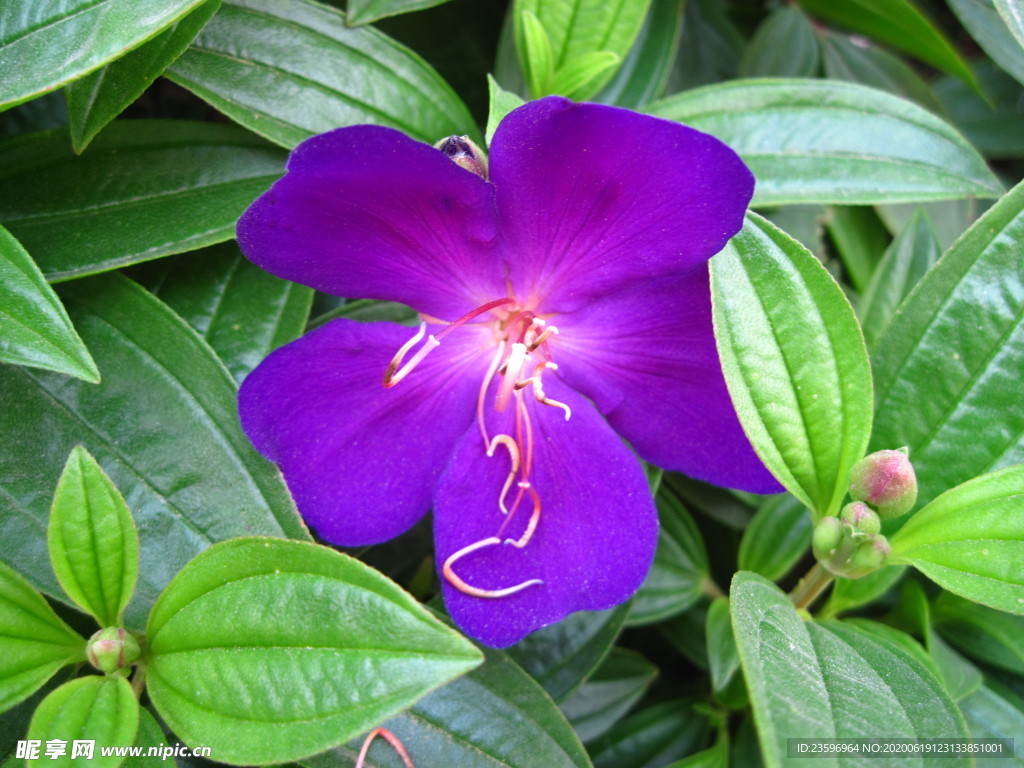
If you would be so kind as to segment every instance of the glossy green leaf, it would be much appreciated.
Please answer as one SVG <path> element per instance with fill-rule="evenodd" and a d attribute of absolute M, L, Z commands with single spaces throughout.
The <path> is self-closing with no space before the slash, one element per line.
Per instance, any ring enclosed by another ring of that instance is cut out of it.
<path fill-rule="evenodd" d="M 945 642 L 935 630 L 929 627 L 926 634 L 926 638 L 930 656 L 944 683 L 954 700 L 958 702 L 978 690 L 981 685 L 983 677 L 980 671 L 949 646 Z"/>
<path fill-rule="evenodd" d="M 671 763 L 664 768 L 729 768 L 729 749 L 728 730 L 720 726 L 718 736 L 714 744 L 710 747 L 687 757 Z"/>
<path fill-rule="evenodd" d="M 992 59 L 997 64 L 1019 82 L 1024 83 L 1024 49 L 1006 24 L 1003 17 L 997 10 L 993 0 L 949 0 L 949 5 L 973 38 Z"/>
<path fill-rule="evenodd" d="M 678 616 L 657 625 L 659 632 L 671 645 L 673 649 L 699 669 L 708 670 L 709 666 L 708 656 L 705 639 L 706 619 L 707 608 L 705 604 L 700 603 L 689 610 Z"/>
<path fill-rule="evenodd" d="M 486 131 L 486 143 L 490 144 L 501 120 L 511 111 L 524 104 L 523 99 L 517 95 L 501 88 L 493 77 L 488 74 L 489 102 L 489 107 Z"/>
<path fill-rule="evenodd" d="M 78 158 L 72 151 L 65 131 L 14 138 L 0 145 L 5 161 L 0 170 L 0 218 L 33 256 L 50 281 L 78 277 L 193 249 L 232 238 L 237 218 L 283 171 L 284 154 L 253 135 L 231 126 L 181 121 L 116 121 L 93 142 L 88 153 Z"/>
<path fill-rule="evenodd" d="M 890 566 L 878 570 L 858 579 L 837 578 L 823 612 L 823 617 L 830 617 L 845 613 L 853 609 L 873 602 L 888 592 L 904 575 L 906 568 L 902 566 Z"/>
<path fill-rule="evenodd" d="M 146 629 L 150 655 L 146 686 L 155 708 L 176 734 L 188 743 L 209 745 L 219 761 L 246 764 L 295 760 L 338 745 L 410 705 L 435 688 L 477 666 L 482 658 L 472 644 L 434 618 L 425 608 L 383 576 L 354 559 L 319 545 L 274 539 L 245 538 L 214 545 L 183 568 L 155 603 Z"/>
<path fill-rule="evenodd" d="M 744 77 L 812 77 L 816 75 L 820 65 L 819 43 L 810 20 L 797 6 L 782 6 L 771 13 L 758 28 L 747 46 L 739 65 L 739 76 Z"/>
<path fill-rule="evenodd" d="M 689 513 L 672 492 L 664 492 L 656 497 L 660 523 L 658 543 L 654 561 L 646 578 L 636 594 L 627 621 L 630 626 L 649 624 L 669 618 L 686 610 L 700 598 L 705 582 L 709 577 L 708 557 L 700 532 Z"/>
<path fill-rule="evenodd" d="M 651 105 L 648 112 L 681 122 L 714 135 L 734 148 L 751 168 L 757 180 L 753 205 L 769 205 L 805 202 L 860 204 L 947 199 L 974 195 L 984 197 L 999 196 L 1001 187 L 976 151 L 955 130 L 925 109 L 896 96 L 855 84 L 826 80 L 753 80 L 710 86 L 674 96 Z"/>
<path fill-rule="evenodd" d="M 203 336 L 239 383 L 273 350 L 301 336 L 305 328 L 313 295 L 313 289 L 275 277 L 245 259 L 233 241 L 176 258 L 151 263 L 138 270 L 135 277 Z"/>
<path fill-rule="evenodd" d="M 120 493 L 93 457 L 81 446 L 76 446 L 72 451 L 63 470 L 54 495 L 47 536 L 50 559 L 57 579 L 68 596 L 79 606 L 94 617 L 101 627 L 121 626 L 124 610 L 132 595 L 138 575 L 139 557 L 138 536 L 132 516 Z"/>
<path fill-rule="evenodd" d="M 884 332 L 900 304 L 939 258 L 940 249 L 936 234 L 927 213 L 919 208 L 911 220 L 887 249 L 880 263 L 874 271 L 870 281 L 857 307 L 862 329 L 869 349 L 873 348 Z"/>
<path fill-rule="evenodd" d="M 871 375 L 861 333 L 851 308 L 841 290 L 817 259 L 799 244 L 761 218 L 751 214 L 741 232 L 710 262 L 715 332 L 727 384 L 745 430 L 759 456 L 780 482 L 818 516 L 835 513 L 846 491 L 846 479 L 851 465 L 863 456 L 871 430 Z"/>
<path fill-rule="evenodd" d="M 614 647 L 599 668 L 559 706 L 582 741 L 589 742 L 600 736 L 623 717 L 643 695 L 658 674 L 658 669 L 637 652 Z"/>
<path fill-rule="evenodd" d="M 163 731 L 153 716 L 147 709 L 140 707 L 139 712 L 139 726 L 134 745 L 144 748 L 143 755 L 129 757 L 124 764 L 124 768 L 166 768 L 166 758 L 156 755 L 149 755 L 148 750 L 154 748 L 165 748 L 169 746 Z"/>
<path fill-rule="evenodd" d="M 519 18 L 518 27 L 521 31 L 517 37 L 523 41 L 520 45 L 524 76 L 530 93 L 535 99 L 548 94 L 551 82 L 554 76 L 554 58 L 549 37 L 542 23 L 531 10 L 524 10 Z"/>
<path fill-rule="evenodd" d="M 946 492 L 917 512 L 891 538 L 892 562 L 911 564 L 941 586 L 966 598 L 1003 611 L 1024 615 L 1024 574 L 1020 567 L 1024 552 L 1024 464 L 1019 464 L 969 481 Z"/>
<path fill-rule="evenodd" d="M 1024 410 L 1020 409 L 1019 371 L 1024 370 L 1024 273 L 1020 268 L 1019 240 L 1024 239 L 1024 183 L 1013 189 L 969 229 L 925 276 L 896 313 L 872 355 L 877 405 L 872 450 L 907 446 L 919 480 L 918 504 L 926 504 L 941 492 L 983 473 L 1024 461 Z"/>
<path fill-rule="evenodd" d="M 1022 85 L 986 58 L 974 64 L 974 70 L 988 99 L 984 99 L 957 79 L 946 76 L 933 83 L 934 93 L 953 123 L 986 158 L 1024 158 L 1024 103 L 1020 98 Z"/>
<path fill-rule="evenodd" d="M 862 628 L 839 622 L 812 623 L 804 621 L 782 591 L 762 577 L 742 571 L 735 576 L 730 594 L 733 626 L 758 728 L 766 765 L 770 768 L 787 764 L 787 738 L 879 738 L 966 738 L 966 727 L 953 701 L 929 668 L 900 645 Z M 858 756 L 838 756 L 821 764 L 835 766 L 860 765 Z M 949 760 L 950 764 L 970 766 L 970 757 Z"/>
<path fill-rule="evenodd" d="M 362 299 L 358 300 L 344 300 L 342 305 L 311 319 L 308 324 L 307 330 L 312 330 L 338 317 L 343 317 L 363 322 L 392 322 L 414 327 L 420 321 L 418 313 L 406 305 L 390 302 Z"/>
<path fill-rule="evenodd" d="M 758 509 L 744 533 L 740 543 L 738 558 L 738 569 L 755 572 L 773 581 L 777 581 L 787 574 L 807 552 L 810 546 L 813 523 L 805 506 L 793 496 L 787 494 L 770 498 Z"/>
<path fill-rule="evenodd" d="M 871 206 L 841 206 L 833 208 L 826 224 L 832 242 L 839 254 L 852 287 L 858 292 L 864 292 L 877 265 L 890 241 L 890 237 L 883 223 Z"/>
<path fill-rule="evenodd" d="M 1015 740 L 1017 756 L 1020 752 L 1019 741 L 1024 730 L 1024 705 L 1010 693 L 992 680 L 958 703 L 974 739 L 1002 738 Z M 979 757 L 976 762 L 977 768 L 1019 768 L 1022 763 L 1021 757 L 1011 760 L 1001 757 L 983 758 Z"/>
<path fill-rule="evenodd" d="M 563 95 L 571 99 L 582 100 L 591 97 L 598 88 L 597 83 L 606 81 L 611 72 L 615 70 L 621 62 L 620 55 L 608 51 L 596 51 L 575 57 L 553 75 L 549 92 Z"/>
<path fill-rule="evenodd" d="M 85 660 L 86 641 L 57 616 L 49 605 L 24 578 L 0 561 L 0 626 L 4 627 L 0 639 L 0 713 L 7 710 L 36 691 L 63 666 Z"/>
<path fill-rule="evenodd" d="M 479 138 L 474 122 L 463 103 L 437 73 L 416 54 L 372 27 L 349 28 L 343 13 L 311 0 L 225 0 L 220 12 L 205 27 L 188 50 L 169 68 L 166 75 L 245 127 L 289 149 L 312 135 L 346 125 L 370 123 L 393 127 L 429 144 L 451 134 L 468 134 L 475 140 Z"/>
<path fill-rule="evenodd" d="M 129 746 L 134 744 L 139 725 L 139 703 L 127 680 L 117 676 L 109 677 L 89 676 L 70 681 L 53 692 L 40 705 L 33 716 L 27 738 L 42 741 L 44 745 L 49 740 L 58 739 L 66 742 L 64 754 L 52 759 L 41 752 L 39 759 L 26 760 L 26 768 L 40 768 L 44 766 L 71 766 L 85 762 L 99 768 L 116 768 L 126 760 L 124 755 L 103 756 L 99 746 Z M 71 758 L 73 741 L 82 739 L 94 741 L 93 759 L 87 761 Z"/>
<path fill-rule="evenodd" d="M 883 49 L 869 44 L 861 38 L 855 40 L 845 35 L 825 31 L 821 35 L 824 69 L 826 76 L 831 79 L 846 80 L 886 91 L 911 100 L 938 114 L 942 114 L 942 109 L 927 83 L 912 68 L 897 57 Z"/>
<path fill-rule="evenodd" d="M 156 37 L 111 63 L 68 85 L 64 91 L 67 100 L 70 132 L 74 150 L 80 154 L 99 132 L 142 94 L 188 46 L 199 31 L 219 8 L 221 0 L 206 0 L 195 9 L 163 31 Z"/>
<path fill-rule="evenodd" d="M 49 490 L 55 487 L 69 452 L 80 442 L 98 460 L 127 500 L 139 528 L 142 568 L 134 599 L 126 612 L 129 626 L 139 627 L 156 596 L 185 563 L 213 542 L 248 534 L 308 537 L 279 472 L 256 454 L 238 425 L 236 385 L 212 351 L 192 329 L 143 288 L 118 275 L 65 285 L 64 298 L 80 332 L 93 351 L 104 382 L 99 386 L 82 384 L 54 374 L 38 374 L 12 367 L 0 367 L 0 438 L 6 447 L 0 458 L 0 539 L 19 542 L 4 555 L 40 589 L 60 594 L 46 558 L 46 527 L 49 514 Z"/>
<path fill-rule="evenodd" d="M 541 687 L 501 651 L 485 648 L 483 664 L 460 678 L 429 694 L 403 713 L 381 724 L 403 741 L 417 768 L 591 768 L 586 753 L 572 729 Z M 306 768 L 353 768 L 363 740 L 363 736 L 324 754 L 301 761 Z M 369 751 L 365 768 L 396 768 L 402 764 L 389 746 L 377 742 Z"/>
<path fill-rule="evenodd" d="M 670 76 L 668 92 L 674 93 L 718 82 L 735 77 L 745 44 L 745 38 L 728 15 L 719 0 L 685 0 L 684 5 L 684 22 L 676 63 Z"/>
<path fill-rule="evenodd" d="M 349 25 L 356 26 L 372 23 L 383 18 L 414 12 L 439 5 L 450 0 L 348 0 L 347 9 L 347 17 Z"/>
<path fill-rule="evenodd" d="M 995 0 L 995 5 L 998 12 L 1002 17 L 1007 26 L 1022 47 L 1024 47 L 1024 4 L 1019 0 Z"/>
<path fill-rule="evenodd" d="M 695 707 L 692 701 L 684 699 L 671 699 L 651 706 L 619 722 L 601 737 L 588 746 L 595 768 L 657 768 L 701 748 L 706 744 L 709 727 L 706 717 Z"/>
<path fill-rule="evenodd" d="M 57 88 L 120 56 L 152 37 L 201 4 L 205 0 L 108 0 L 102 3 L 91 0 L 66 0 L 58 3 L 38 3 L 6 2 L 0 5 L 0 110 Z"/>
<path fill-rule="evenodd" d="M 665 473 L 664 484 L 691 509 L 704 515 L 730 529 L 741 531 L 747 527 L 753 515 L 751 507 L 732 492 L 676 473 Z"/>
<path fill-rule="evenodd" d="M 75 330 L 63 306 L 30 256 L 21 245 L 4 227 L 0 226 L 0 359 L 4 362 L 47 369 L 73 376 L 92 383 L 99 383 L 99 373 L 88 351 Z"/>
<path fill-rule="evenodd" d="M 555 624 L 535 632 L 507 650 L 508 655 L 538 682 L 556 702 L 561 702 L 579 686 L 589 674 L 596 669 L 608 653 L 621 632 L 631 605 L 627 603 L 612 609 L 594 612 L 578 612 Z"/>
<path fill-rule="evenodd" d="M 663 94 L 676 56 L 681 34 L 685 2 L 678 0 L 652 0 L 647 16 L 634 44 L 613 78 L 593 100 L 633 109 L 642 107 Z"/>
<path fill-rule="evenodd" d="M 805 205 L 789 205 L 768 209 L 762 212 L 767 219 L 802 244 L 825 263 L 829 257 L 825 247 L 825 223 L 832 208 L 817 204 L 807 204 Z"/>
<path fill-rule="evenodd" d="M 943 636 L 965 653 L 983 662 L 1005 669 L 1018 675 L 1024 675 L 1024 617 L 995 610 L 948 593 L 942 593 L 934 603 L 932 613 L 935 626 Z"/>
<path fill-rule="evenodd" d="M 935 67 L 974 85 L 973 73 L 944 34 L 919 8 L 912 0 L 799 0 L 800 4 L 814 17 L 861 33 L 906 52 Z"/>
<path fill-rule="evenodd" d="M 719 598 L 712 602 L 708 610 L 706 624 L 706 640 L 712 686 L 716 692 L 724 690 L 730 683 L 739 669 L 740 663 L 736 642 L 731 624 L 729 602 L 727 598 Z"/>
<path fill-rule="evenodd" d="M 923 208 L 931 218 L 942 250 L 946 250 L 993 204 L 993 200 L 980 200 L 976 198 L 964 198 L 957 200 L 937 201 L 918 205 L 912 204 L 885 204 L 876 206 L 877 211 L 894 237 L 906 227 L 918 208 Z"/>

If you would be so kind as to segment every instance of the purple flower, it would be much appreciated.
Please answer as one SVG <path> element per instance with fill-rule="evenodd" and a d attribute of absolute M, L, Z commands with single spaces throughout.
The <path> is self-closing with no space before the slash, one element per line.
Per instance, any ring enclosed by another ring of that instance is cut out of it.
<path fill-rule="evenodd" d="M 728 398 L 712 334 L 707 262 L 739 229 L 754 186 L 751 174 L 732 150 L 708 135 L 671 122 L 619 109 L 551 97 L 525 105 L 504 118 L 492 142 L 487 181 L 435 149 L 388 128 L 356 125 L 313 137 L 292 152 L 286 175 L 248 209 L 237 229 L 246 257 L 278 276 L 341 296 L 400 301 L 419 311 L 424 322 L 416 333 L 403 325 L 336 320 L 270 355 L 243 384 L 239 403 L 244 429 L 258 449 L 281 467 L 305 520 L 327 542 L 347 546 L 378 543 L 404 532 L 433 507 L 437 557 L 448 611 L 465 632 L 492 646 L 505 646 L 573 611 L 609 608 L 629 598 L 647 574 L 657 541 L 657 516 L 637 454 L 647 461 L 709 482 L 762 493 L 781 490 L 751 450 Z"/>

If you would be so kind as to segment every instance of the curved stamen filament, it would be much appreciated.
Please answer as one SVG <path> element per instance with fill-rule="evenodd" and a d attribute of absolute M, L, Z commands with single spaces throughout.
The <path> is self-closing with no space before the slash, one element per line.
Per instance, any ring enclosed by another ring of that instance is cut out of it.
<path fill-rule="evenodd" d="M 505 539 L 503 543 L 510 544 L 521 549 L 525 547 L 532 538 L 537 527 L 539 521 L 541 510 L 541 500 L 539 495 L 529 482 L 519 482 L 519 488 L 524 490 L 530 494 L 534 505 L 534 508 L 525 530 L 518 540 L 510 539 Z"/>
<path fill-rule="evenodd" d="M 500 598 L 515 594 L 531 586 L 544 584 L 542 579 L 531 579 L 510 587 L 494 590 L 483 589 L 470 585 L 454 573 L 453 566 L 460 559 L 478 550 L 502 543 L 500 538 L 492 536 L 473 543 L 455 552 L 447 558 L 442 568 L 442 572 L 446 579 L 457 589 L 465 594 L 483 598 Z"/>
<path fill-rule="evenodd" d="M 384 388 L 389 388 L 397 384 L 409 374 L 426 356 L 429 352 L 440 344 L 439 340 L 433 335 L 429 336 L 421 349 L 406 363 L 402 365 L 403 357 L 425 336 L 426 322 L 421 322 L 416 334 L 400 348 L 392 360 L 384 374 L 383 382 Z"/>
<path fill-rule="evenodd" d="M 437 335 L 437 339 L 441 340 L 448 334 L 457 328 L 480 315 L 498 307 L 508 304 L 513 303 L 514 299 L 506 297 L 486 303 L 467 313 L 453 322 L 443 329 Z"/>
<path fill-rule="evenodd" d="M 542 373 L 544 369 L 557 370 L 557 364 L 549 361 L 541 361 L 535 367 L 533 375 L 526 379 L 519 380 L 515 385 L 515 390 L 520 390 L 532 384 L 535 399 L 542 404 L 561 408 L 565 413 L 565 420 L 568 421 L 571 417 L 571 408 L 565 404 L 547 397 L 542 388 Z"/>
<path fill-rule="evenodd" d="M 365 739 L 363 743 L 356 762 L 355 768 L 363 768 L 364 763 L 370 746 L 375 737 L 380 736 L 388 742 L 401 758 L 406 768 L 415 768 L 415 767 L 403 744 L 395 735 L 385 728 L 379 727 L 370 732 Z"/>
<path fill-rule="evenodd" d="M 489 444 L 487 452 L 488 457 L 493 457 L 496 448 L 498 444 L 505 445 L 509 452 L 511 463 L 511 469 L 503 487 L 499 499 L 499 507 L 504 515 L 508 515 L 509 511 L 505 504 L 505 500 L 508 492 L 511 487 L 520 468 L 520 454 L 519 447 L 511 437 L 505 434 L 500 434 L 495 436 L 491 443 Z"/>
<path fill-rule="evenodd" d="M 527 350 L 526 345 L 520 342 L 515 342 L 503 367 L 498 371 L 504 376 L 497 394 L 495 407 L 498 412 L 506 411 L 512 393 L 521 373 L 527 357 Z"/>

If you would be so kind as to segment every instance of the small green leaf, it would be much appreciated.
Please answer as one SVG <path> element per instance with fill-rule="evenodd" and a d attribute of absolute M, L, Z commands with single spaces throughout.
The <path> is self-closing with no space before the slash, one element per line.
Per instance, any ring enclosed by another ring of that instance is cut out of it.
<path fill-rule="evenodd" d="M 595 768 L 657 768 L 696 750 L 707 743 L 709 728 L 706 716 L 688 699 L 672 699 L 649 707 L 620 721 L 607 732 L 588 746 Z"/>
<path fill-rule="evenodd" d="M 66 0 L 58 3 L 27 4 L 16 2 L 0 3 L 0 111 L 38 95 L 54 90 L 118 57 L 152 37 L 201 4 L 205 0 L 133 0 L 129 2 L 95 2 L 91 0 Z"/>
<path fill-rule="evenodd" d="M 818 40 L 810 20 L 797 6 L 782 6 L 771 13 L 758 28 L 751 39 L 740 62 L 739 73 L 741 77 L 812 77 L 817 74 L 820 60 Z"/>
<path fill-rule="evenodd" d="M 482 657 L 473 645 L 432 616 L 426 609 L 380 574 L 356 560 L 319 545 L 275 539 L 246 538 L 220 543 L 200 554 L 175 577 L 153 607 L 147 628 L 150 656 L 146 683 L 153 705 L 175 733 L 188 743 L 209 745 L 219 761 L 233 763 L 287 762 L 319 752 L 348 740 L 479 664 Z"/>
<path fill-rule="evenodd" d="M 969 67 L 940 29 L 910 0 L 800 0 L 800 4 L 812 15 L 824 20 L 869 36 L 908 53 L 937 68 L 962 79 L 973 86 L 977 86 Z"/>
<path fill-rule="evenodd" d="M 741 232 L 710 262 L 715 332 L 726 380 L 743 427 L 760 457 L 781 483 L 815 513 L 815 518 L 836 512 L 846 491 L 846 481 L 850 467 L 863 456 L 871 430 L 872 379 L 863 340 L 851 308 L 841 290 L 817 259 L 799 244 L 761 218 L 751 214 Z"/>
<path fill-rule="evenodd" d="M 872 364 L 876 385 L 876 418 L 871 450 L 908 446 L 919 482 L 918 504 L 924 505 L 944 490 L 995 469 L 1024 461 L 1024 409 L 1020 409 L 1018 378 L 1024 367 L 1024 280 L 1017 243 L 1024 238 L 1024 183 L 1010 191 L 960 238 L 903 302 L 872 354 Z"/>
<path fill-rule="evenodd" d="M 0 712 L 5 711 L 29 696 L 38 689 L 63 666 L 85 660 L 86 641 L 57 616 L 49 605 L 27 581 L 0 560 L 0 627 L 4 628 L 0 640 Z"/>
<path fill-rule="evenodd" d="M 738 569 L 755 572 L 773 581 L 777 581 L 787 574 L 806 553 L 810 545 L 813 525 L 805 505 L 791 495 L 787 494 L 770 498 L 758 509 L 745 531 L 741 540 L 738 555 Z"/>
<path fill-rule="evenodd" d="M 944 493 L 915 514 L 890 539 L 892 549 L 891 562 L 911 564 L 945 589 L 977 602 L 1018 615 L 1024 615 L 1024 573 L 1019 566 L 1024 554 L 1024 465 L 1016 465 L 971 480 Z"/>
<path fill-rule="evenodd" d="M 586 743 L 600 736 L 622 718 L 642 696 L 657 676 L 658 669 L 637 652 L 614 647 L 599 668 L 559 706 L 582 741 Z"/>
<path fill-rule="evenodd" d="M 41 768 L 45 766 L 71 766 L 84 763 L 101 768 L 116 768 L 125 761 L 125 755 L 102 756 L 100 746 L 129 746 L 134 744 L 139 725 L 139 703 L 127 680 L 120 676 L 107 677 L 89 676 L 70 681 L 53 692 L 40 704 L 31 721 L 27 738 L 43 742 L 44 747 L 49 740 L 60 740 L 66 742 L 64 751 L 57 758 L 51 758 L 42 753 L 39 758 L 26 760 L 26 768 Z M 74 740 L 89 740 L 94 742 L 94 753 L 90 760 L 73 759 L 72 754 Z"/>
<path fill-rule="evenodd" d="M 655 115 L 676 120 L 716 136 L 738 152 L 757 178 L 754 206 L 807 202 L 858 204 L 948 199 L 967 196 L 996 197 L 1003 190 L 974 148 L 946 123 L 915 104 L 875 89 L 831 80 L 751 80 L 705 87 L 656 102 L 646 110 Z"/>
<path fill-rule="evenodd" d="M 823 612 L 823 617 L 833 617 L 863 605 L 870 604 L 889 591 L 904 575 L 906 568 L 902 566 L 888 566 L 857 579 L 837 578 Z"/>
<path fill-rule="evenodd" d="M 773 584 L 757 575 L 741 571 L 734 577 L 730 597 L 734 630 L 756 720 L 766 765 L 771 768 L 789 764 L 786 758 L 788 738 L 875 738 L 884 733 L 886 738 L 964 738 L 967 734 L 961 715 L 934 673 L 918 657 L 882 634 L 841 622 L 804 622 L 788 598 Z M 861 756 L 836 756 L 826 764 L 840 767 L 860 765 Z M 970 756 L 951 758 L 951 764 L 969 766 Z"/>
<path fill-rule="evenodd" d="M 111 63 L 68 85 L 64 90 L 67 101 L 71 138 L 75 152 L 81 153 L 101 130 L 139 97 L 188 46 L 199 31 L 219 8 L 221 0 L 206 0 L 195 9 L 161 32 L 156 37 Z"/>
<path fill-rule="evenodd" d="M 872 274 L 871 279 L 857 307 L 863 332 L 869 349 L 873 348 L 884 332 L 899 306 L 924 275 L 938 260 L 940 253 L 939 243 L 927 213 L 919 208 L 912 218 L 885 252 L 881 262 Z"/>
<path fill-rule="evenodd" d="M 728 728 L 720 727 L 715 743 L 710 747 L 687 757 L 670 764 L 664 768 L 729 768 L 729 751 Z"/>
<path fill-rule="evenodd" d="M 613 78 L 595 97 L 595 101 L 636 109 L 646 105 L 664 93 L 680 42 L 685 4 L 677 0 L 653 0 L 649 11 L 636 41 Z"/>
<path fill-rule="evenodd" d="M 49 281 L 79 277 L 197 248 L 233 238 L 236 219 L 283 171 L 284 153 L 237 127 L 207 123 L 132 120 L 114 122 L 92 144 L 88 153 L 80 157 L 71 152 L 66 131 L 18 137 L 0 145 L 5 161 L 0 170 L 0 218 L 34 257 Z"/>
<path fill-rule="evenodd" d="M 1024 48 L 1024 4 L 1019 0 L 995 0 L 995 5 L 999 14 L 1002 16 L 1005 23 L 1020 45 Z"/>
<path fill-rule="evenodd" d="M 840 206 L 832 209 L 831 214 L 826 221 L 826 226 L 832 241 L 843 263 L 849 282 L 857 293 L 864 293 L 873 273 L 890 241 L 890 236 L 885 226 L 873 208 L 869 206 Z"/>
<path fill-rule="evenodd" d="M 708 558 L 700 532 L 689 513 L 673 493 L 667 491 L 659 494 L 656 498 L 660 521 L 659 538 L 654 562 L 648 575 L 636 594 L 626 624 L 636 626 L 658 622 L 684 612 L 700 599 L 705 580 L 709 578 Z"/>
<path fill-rule="evenodd" d="M 991 609 L 948 593 L 942 593 L 934 603 L 932 613 L 935 626 L 943 636 L 965 653 L 983 662 L 1005 669 L 1018 675 L 1024 675 L 1024 617 Z"/>
<path fill-rule="evenodd" d="M 522 13 L 520 20 L 522 43 L 524 75 L 530 92 L 534 98 L 539 98 L 550 93 L 550 84 L 554 75 L 554 64 L 550 40 L 540 20 L 531 11 L 527 10 Z"/>
<path fill-rule="evenodd" d="M 121 626 L 123 612 L 132 595 L 138 575 L 139 556 L 138 535 L 130 512 L 117 488 L 92 456 L 81 446 L 76 446 L 68 458 L 55 492 L 48 529 L 48 547 L 54 572 L 65 592 L 76 604 L 95 618 L 101 627 Z"/>
<path fill-rule="evenodd" d="M 973 38 L 991 59 L 1019 82 L 1024 83 L 1024 50 L 1018 40 L 1008 27 L 1003 17 L 997 10 L 992 0 L 950 0 L 949 5 Z"/>
<path fill-rule="evenodd" d="M 499 124 L 507 114 L 525 103 L 522 98 L 515 94 L 502 89 L 494 78 L 488 73 L 489 107 L 486 131 L 486 141 L 489 146 Z"/>
<path fill-rule="evenodd" d="M 597 51 L 581 55 L 571 60 L 555 73 L 551 81 L 550 92 L 563 95 L 571 99 L 580 100 L 589 98 L 600 88 L 596 84 L 607 79 L 606 74 L 618 66 L 621 61 L 619 55 L 609 51 Z"/>
<path fill-rule="evenodd" d="M 730 684 L 739 668 L 740 664 L 735 637 L 732 628 L 728 598 L 719 598 L 712 602 L 708 610 L 706 624 L 706 641 L 713 690 L 717 692 L 723 691 Z"/>
<path fill-rule="evenodd" d="M 93 383 L 98 383 L 100 378 L 95 363 L 74 328 L 62 304 L 33 260 L 21 245 L 4 227 L 0 226 L 0 361 L 57 371 Z"/>
<path fill-rule="evenodd" d="M 348 23 L 352 26 L 358 26 L 372 23 L 384 18 L 413 12 L 433 7 L 449 1 L 450 0 L 348 0 L 347 9 L 347 15 Z"/>
<path fill-rule="evenodd" d="M 444 80 L 415 53 L 372 27 L 351 28 L 342 12 L 311 0 L 225 0 L 220 11 L 205 27 L 188 50 L 169 68 L 166 75 L 241 125 L 289 149 L 310 136 L 342 126 L 369 123 L 393 127 L 429 144 L 451 134 L 468 134 L 475 140 L 480 138 L 468 109 Z"/>

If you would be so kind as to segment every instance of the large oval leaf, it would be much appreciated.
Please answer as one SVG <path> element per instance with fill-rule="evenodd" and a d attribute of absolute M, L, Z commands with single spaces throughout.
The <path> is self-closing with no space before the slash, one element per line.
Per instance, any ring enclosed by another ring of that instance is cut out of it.
<path fill-rule="evenodd" d="M 676 120 L 716 136 L 738 152 L 757 177 L 754 205 L 812 202 L 858 204 L 946 199 L 969 196 L 996 197 L 1002 188 L 973 147 L 949 125 L 917 105 L 884 92 L 854 84 L 819 80 L 752 80 L 705 87 L 657 102 L 646 110 L 656 115 Z"/>
<path fill-rule="evenodd" d="M 338 745 L 415 702 L 429 691 L 475 667 L 482 659 L 473 645 L 438 620 L 411 596 L 359 561 L 315 544 L 269 539 L 249 538 L 220 543 L 198 556 L 175 577 L 154 606 L 147 628 L 150 657 L 146 685 L 154 706 L 175 733 L 191 745 L 209 745 L 219 761 L 240 764 L 276 763 L 299 759 Z"/>
<path fill-rule="evenodd" d="M 871 430 L 872 383 L 864 342 L 848 300 L 820 262 L 805 248 L 760 217 L 751 214 L 741 232 L 710 262 L 715 331 L 726 381 L 744 429 L 760 457 L 784 486 L 819 516 L 836 512 L 845 492 L 849 467 L 863 456 Z"/>
<path fill-rule="evenodd" d="M 64 294 L 72 316 L 95 355 L 104 382 L 99 386 L 82 384 L 55 374 L 40 374 L 8 366 L 0 366 L 0 440 L 6 446 L 0 457 L 0 539 L 11 544 L 4 556 L 36 585 L 54 594 L 60 594 L 45 555 L 50 496 L 69 452 L 80 442 L 95 456 L 125 497 L 139 527 L 143 570 L 126 618 L 131 626 L 140 626 L 149 607 L 173 575 L 197 553 L 215 541 L 248 534 L 307 536 L 279 473 L 252 449 L 237 423 L 235 383 L 205 343 L 184 322 L 142 288 L 120 276 L 71 283 Z"/>
<path fill-rule="evenodd" d="M 393 127 L 430 144 L 450 134 L 468 134 L 478 139 L 475 123 L 465 106 L 439 75 L 417 55 L 372 27 L 350 28 L 341 12 L 310 0 L 227 0 L 188 50 L 168 69 L 168 77 L 192 91 L 237 122 L 283 146 L 292 147 L 307 137 L 344 125 L 372 123 Z"/>
<path fill-rule="evenodd" d="M 1014 188 L 967 231 L 936 264 L 897 311 L 872 356 L 878 398 L 872 449 L 908 447 L 919 479 L 919 503 L 924 504 L 943 491 L 978 475 L 1024 461 L 1024 410 L 1020 406 L 1020 373 L 1024 368 L 1024 272 L 1021 268 L 1020 242 L 1024 239 L 1024 183 Z"/>
<path fill-rule="evenodd" d="M 0 169 L 0 218 L 33 256 L 50 281 L 77 277 L 196 248 L 233 238 L 235 222 L 245 208 L 283 172 L 284 153 L 234 126 L 176 121 L 116 121 L 94 141 L 87 153 L 80 157 L 72 153 L 66 130 L 14 138 L 0 145 L 5 162 Z"/>
<path fill-rule="evenodd" d="M 0 5 L 0 110 L 56 88 L 116 58 L 158 33 L 205 0 L 109 0 L 97 3 L 93 0 L 66 0 L 62 2 L 6 2 Z"/>

